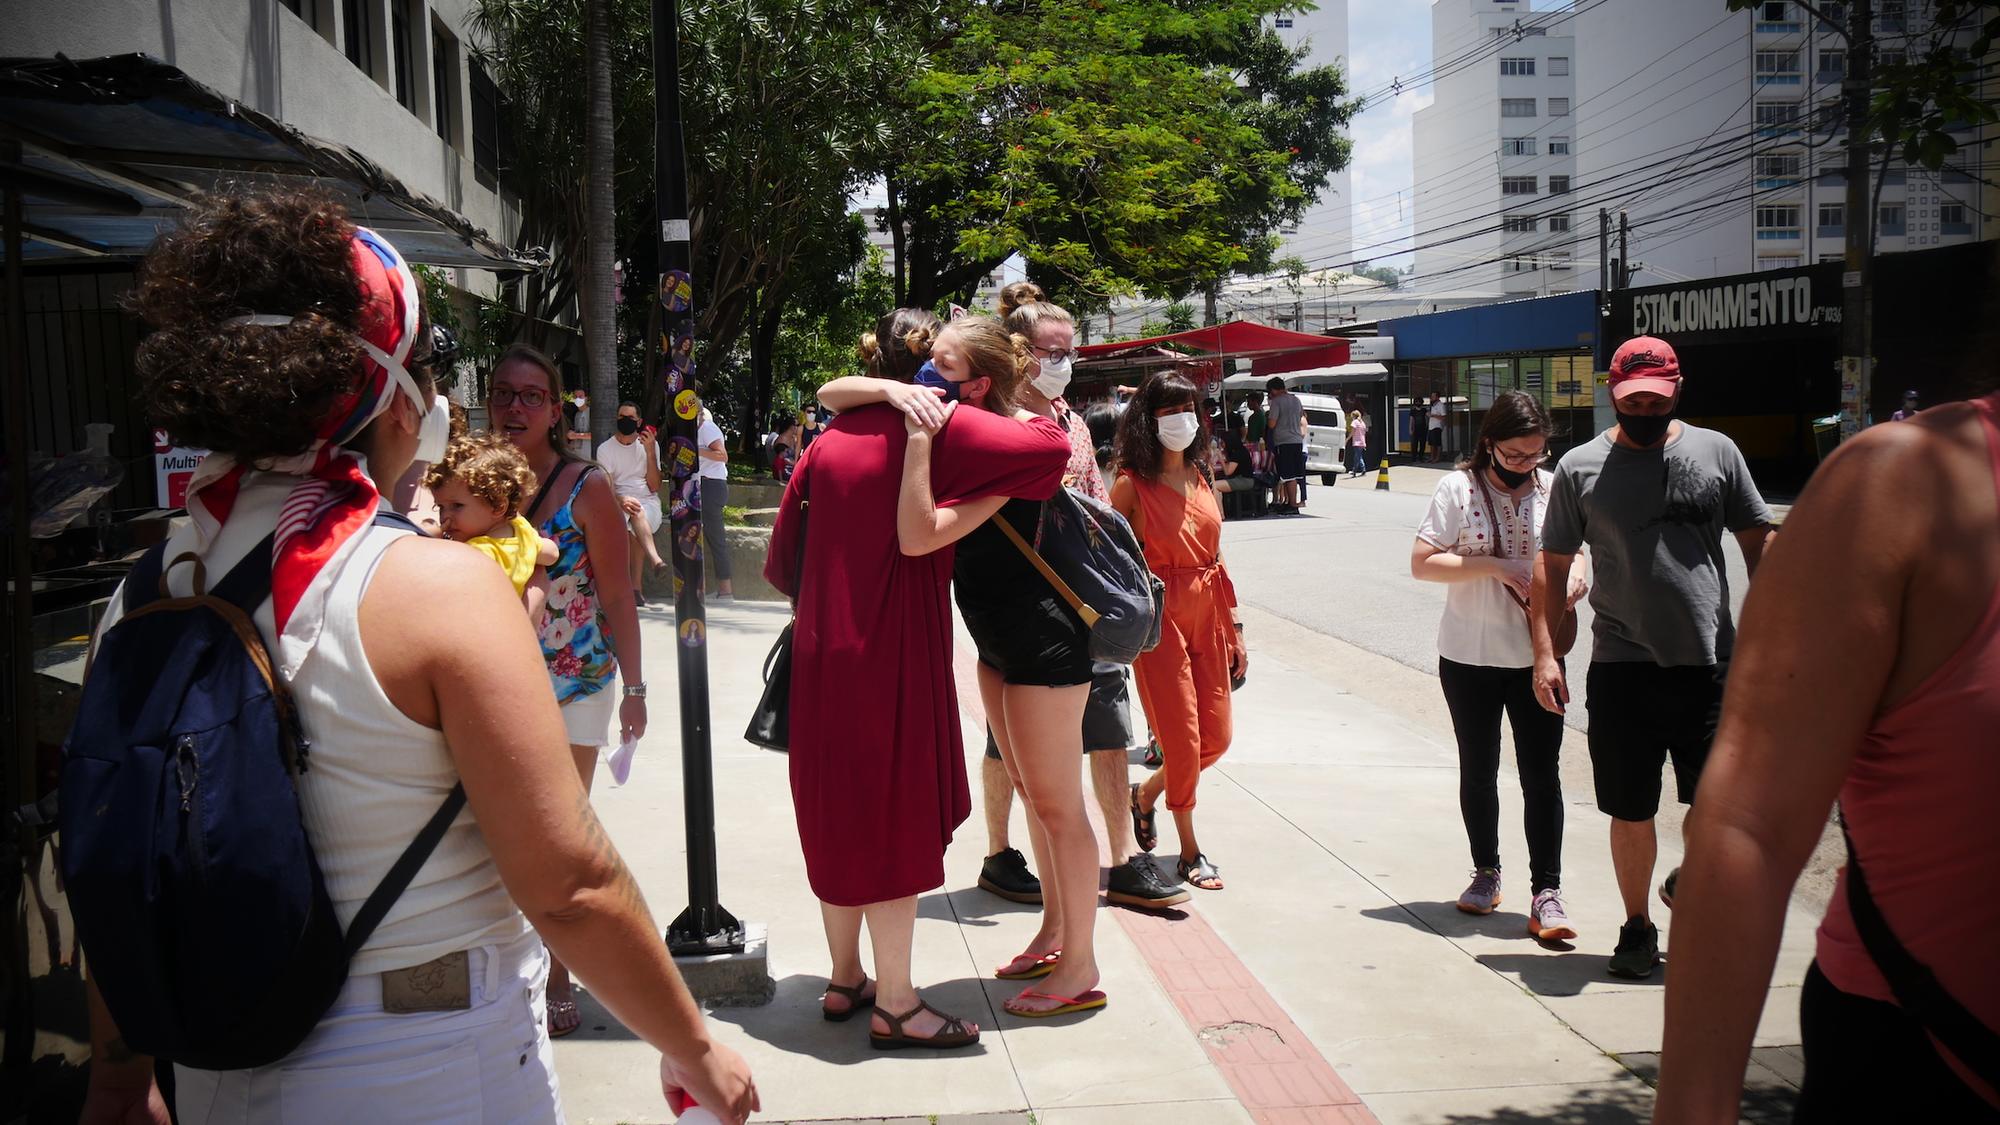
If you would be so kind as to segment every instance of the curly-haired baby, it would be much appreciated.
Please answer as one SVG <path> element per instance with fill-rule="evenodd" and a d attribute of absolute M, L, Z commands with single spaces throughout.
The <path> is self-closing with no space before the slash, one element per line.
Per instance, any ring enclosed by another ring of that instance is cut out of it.
<path fill-rule="evenodd" d="M 435 496 L 444 535 L 475 547 L 494 559 L 508 574 L 533 619 L 539 620 L 549 584 L 543 568 L 557 560 L 557 551 L 519 511 L 536 486 L 536 477 L 522 453 L 502 434 L 490 430 L 458 436 L 451 441 L 443 460 L 429 470 L 424 483 Z"/>

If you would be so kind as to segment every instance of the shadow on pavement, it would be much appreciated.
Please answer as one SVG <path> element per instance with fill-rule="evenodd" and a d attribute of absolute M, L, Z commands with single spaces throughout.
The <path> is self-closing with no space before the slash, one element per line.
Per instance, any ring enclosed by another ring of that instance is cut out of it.
<path fill-rule="evenodd" d="M 859 1015 L 843 1023 L 823 1020 L 819 1006 L 826 984 L 824 976 L 796 974 L 777 980 L 774 1000 L 761 1008 L 719 1008 L 708 1011 L 708 1019 L 738 1025 L 749 1037 L 785 1052 L 798 1054 L 843 1067 L 886 1055 L 918 1059 L 981 1054 L 987 1050 L 989 1038 L 995 1034 L 995 1019 L 980 981 L 965 979 L 934 983 L 917 982 L 923 998 L 942 1012 L 970 1020 L 981 1027 L 981 1042 L 969 1048 L 941 1051 L 913 1048 L 892 1052 L 877 1052 L 869 1042 L 869 1019 Z"/>
<path fill-rule="evenodd" d="M 1601 990 L 1615 987 L 1627 989 L 1664 986 L 1666 977 L 1664 963 L 1649 978 L 1636 980 L 1611 976 L 1606 970 L 1607 958 L 1602 954 L 1569 952 L 1538 954 L 1482 954 L 1474 958 L 1478 963 L 1499 973 L 1518 979 L 1523 986 L 1536 995 L 1558 997 L 1580 995 L 1588 986 L 1595 985 Z"/>
<path fill-rule="evenodd" d="M 1624 1081 L 1616 1084 L 1583 1088 L 1566 1104 L 1558 1106 L 1538 1105 L 1518 1109 L 1507 1107 L 1474 1113 L 1446 1113 L 1433 1120 L 1460 1125 L 1620 1125 L 1650 1121 L 1654 1092 Z"/>
<path fill-rule="evenodd" d="M 1753 1051 L 1746 1070 L 1739 1120 L 1750 1123 L 1775 1125 L 1791 1121 L 1798 1094 L 1798 1089 L 1762 1062 L 1786 1049 L 1760 1048 Z M 1650 1086 L 1658 1083 L 1660 1055 L 1656 1053 L 1628 1053 L 1614 1056 L 1617 1060 Z"/>
<path fill-rule="evenodd" d="M 574 995 L 581 1023 L 575 1031 L 562 1038 L 566 1041 L 636 1041 L 639 1037 L 620 1022 L 580 984 L 574 986 Z"/>
<path fill-rule="evenodd" d="M 1039 915 L 1042 909 L 1040 905 L 1017 903 L 1003 899 L 976 886 L 924 896 L 920 901 L 919 917 L 955 921 L 959 924 L 986 927 L 998 924 L 991 919 L 1009 915 Z"/>
<path fill-rule="evenodd" d="M 1363 916 L 1382 921 L 1393 922 L 1448 938 L 1483 937 L 1532 941 L 1527 932 L 1528 917 L 1523 914 L 1499 911 L 1486 915 L 1474 915 L 1459 911 L 1454 902 L 1412 902 L 1391 906 L 1370 908 L 1359 911 Z"/>

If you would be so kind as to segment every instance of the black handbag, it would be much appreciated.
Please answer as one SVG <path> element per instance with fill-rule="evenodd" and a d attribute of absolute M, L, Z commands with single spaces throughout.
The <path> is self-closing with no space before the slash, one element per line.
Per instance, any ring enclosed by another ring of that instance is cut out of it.
<path fill-rule="evenodd" d="M 750 744 L 781 752 L 789 752 L 790 685 L 794 628 L 796 623 L 797 597 L 793 597 L 793 617 L 782 630 L 767 656 L 763 669 L 764 689 L 748 723 L 744 737 Z M 810 502 L 802 489 L 799 530 L 793 575 L 795 592 L 802 583 Z M 794 473 L 794 480 L 802 480 Z"/>

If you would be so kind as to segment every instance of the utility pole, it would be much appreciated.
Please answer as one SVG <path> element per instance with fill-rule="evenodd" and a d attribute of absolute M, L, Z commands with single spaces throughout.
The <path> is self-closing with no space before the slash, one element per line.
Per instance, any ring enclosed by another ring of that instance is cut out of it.
<path fill-rule="evenodd" d="M 1875 216 L 1870 197 L 1869 108 L 1872 96 L 1873 0 L 1854 0 L 1848 5 L 1849 23 L 1847 66 L 1842 85 L 1848 129 L 1844 218 L 1845 252 L 1842 295 L 1840 431 L 1843 440 L 1859 432 L 1866 422 L 1872 399 L 1872 291 L 1870 282 Z"/>
<path fill-rule="evenodd" d="M 1607 208 L 1600 208 L 1599 255 L 1599 271 L 1600 287 L 1608 291 L 1617 287 L 1612 282 L 1610 268 L 1610 241 L 1609 212 Z"/>
<path fill-rule="evenodd" d="M 1621 209 L 1618 218 L 1619 261 L 1617 269 L 1619 290 L 1629 288 L 1631 272 L 1631 262 L 1629 254 L 1629 222 L 1627 212 Z"/>
<path fill-rule="evenodd" d="M 668 437 L 660 453 L 671 476 L 670 506 L 675 577 L 675 614 L 689 905 L 666 931 L 669 950 L 678 957 L 743 952 L 745 945 L 744 925 L 720 905 L 717 870 L 709 693 L 697 439 L 700 406 L 693 362 L 695 314 L 687 179 L 679 83 L 677 0 L 652 0 L 653 57 L 656 82 L 656 187 L 662 333 L 656 344 L 665 350 L 662 365 L 668 409 L 665 419 Z M 728 551 L 727 542 L 708 545 L 708 549 Z"/>
<path fill-rule="evenodd" d="M 1212 281 L 1205 289 L 1204 297 L 1205 301 L 1204 327 L 1217 325 L 1217 304 L 1219 285 L 1219 281 Z"/>

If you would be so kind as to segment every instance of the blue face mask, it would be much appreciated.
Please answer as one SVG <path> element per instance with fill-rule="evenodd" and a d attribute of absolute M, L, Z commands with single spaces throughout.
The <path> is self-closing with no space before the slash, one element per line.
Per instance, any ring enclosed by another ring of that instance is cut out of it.
<path fill-rule="evenodd" d="M 960 396 L 960 384 L 951 381 L 942 376 L 931 361 L 927 361 L 922 364 L 914 375 L 913 381 L 916 386 L 935 388 L 941 391 L 945 402 L 956 402 Z"/>

